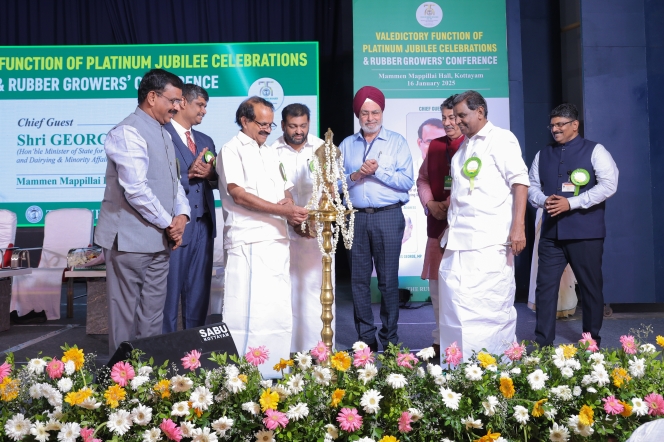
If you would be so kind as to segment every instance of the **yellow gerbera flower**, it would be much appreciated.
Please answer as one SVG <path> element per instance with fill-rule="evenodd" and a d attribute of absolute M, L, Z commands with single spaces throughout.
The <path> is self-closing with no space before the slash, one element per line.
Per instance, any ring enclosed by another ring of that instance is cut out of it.
<path fill-rule="evenodd" d="M 544 409 L 542 405 L 546 402 L 548 402 L 546 398 L 538 401 L 534 403 L 533 409 L 531 414 L 535 417 L 539 417 L 543 415 L 544 413 Z"/>
<path fill-rule="evenodd" d="M 6 376 L 0 384 L 0 399 L 3 401 L 8 402 L 15 399 L 18 395 L 19 391 L 20 381 L 17 379 L 13 379 L 8 376 Z"/>
<path fill-rule="evenodd" d="M 583 405 L 580 411 L 579 416 L 579 422 L 584 425 L 590 426 L 594 423 L 593 416 L 594 418 L 594 413 L 592 409 L 588 406 L 587 405 Z"/>
<path fill-rule="evenodd" d="M 612 374 L 613 378 L 613 382 L 615 386 L 620 388 L 623 384 L 624 383 L 628 382 L 632 379 L 631 378 L 628 373 L 625 369 L 621 367 L 618 367 L 613 370 Z"/>
<path fill-rule="evenodd" d="M 80 370 L 84 363 L 84 354 L 82 350 L 75 347 L 64 352 L 62 359 L 63 363 L 70 361 L 74 362 L 76 371 Z"/>
<path fill-rule="evenodd" d="M 568 359 L 572 357 L 577 353 L 578 349 L 572 344 L 569 344 L 565 345 L 561 345 L 560 348 L 562 348 L 565 359 Z"/>
<path fill-rule="evenodd" d="M 261 395 L 259 402 L 261 406 L 261 410 L 264 412 L 269 409 L 276 410 L 279 400 L 279 396 L 277 392 L 272 392 L 270 388 L 266 388 Z"/>
<path fill-rule="evenodd" d="M 500 391 L 504 397 L 509 399 L 513 397 L 515 393 L 513 382 L 511 378 L 501 378 L 500 381 Z"/>
<path fill-rule="evenodd" d="M 494 441 L 500 438 L 501 437 L 500 433 L 492 433 L 490 428 L 489 428 L 486 435 L 481 437 L 481 438 L 474 441 L 475 442 L 489 442 Z"/>
<path fill-rule="evenodd" d="M 239 374 L 237 377 L 244 383 L 246 384 L 248 380 L 247 376 L 244 374 Z"/>
<path fill-rule="evenodd" d="M 621 416 L 626 417 L 630 417 L 632 413 L 633 408 L 631 404 L 627 403 L 628 402 L 619 401 L 620 404 L 623 405 L 624 409 L 623 412 L 620 413 Z"/>
<path fill-rule="evenodd" d="M 385 436 L 378 441 L 380 442 L 399 442 L 399 440 L 395 438 L 397 437 L 391 436 Z"/>
<path fill-rule="evenodd" d="M 349 369 L 351 364 L 351 358 L 347 352 L 341 351 L 333 355 L 331 359 L 331 363 L 332 367 L 340 371 L 345 371 Z"/>
<path fill-rule="evenodd" d="M 161 380 L 155 384 L 153 388 L 154 391 L 161 396 L 162 399 L 167 398 L 169 398 L 171 394 L 169 389 L 170 385 L 170 384 L 169 380 Z"/>
<path fill-rule="evenodd" d="M 478 360 L 483 368 L 485 368 L 490 365 L 495 365 L 496 363 L 496 359 L 492 356 L 489 354 L 485 352 L 480 352 L 477 356 Z"/>
<path fill-rule="evenodd" d="M 286 360 L 282 358 L 280 358 L 280 362 L 274 365 L 273 369 L 275 370 L 273 371 L 280 371 L 284 370 L 288 367 L 293 365 L 293 360 L 289 359 L 290 360 Z"/>
<path fill-rule="evenodd" d="M 664 347 L 664 336 L 658 335 L 656 338 L 656 342 L 660 347 Z"/>
<path fill-rule="evenodd" d="M 337 389 L 333 392 L 331 402 L 331 407 L 337 407 L 343 398 L 345 394 L 345 390 L 339 389 Z"/>
<path fill-rule="evenodd" d="M 86 387 L 78 391 L 69 392 L 65 398 L 65 402 L 66 402 L 73 406 L 78 405 L 85 401 L 88 398 L 92 396 L 92 391 Z"/>
<path fill-rule="evenodd" d="M 117 384 L 114 384 L 105 391 L 104 396 L 106 398 L 106 402 L 111 408 L 115 408 L 119 406 L 119 401 L 125 400 L 126 393 L 125 389 L 121 387 Z"/>

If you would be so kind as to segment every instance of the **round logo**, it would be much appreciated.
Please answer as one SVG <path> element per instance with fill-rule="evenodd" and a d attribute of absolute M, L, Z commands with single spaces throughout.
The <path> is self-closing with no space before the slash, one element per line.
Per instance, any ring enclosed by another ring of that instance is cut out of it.
<path fill-rule="evenodd" d="M 275 109 L 276 110 L 280 108 L 284 100 L 284 94 L 282 86 L 274 79 L 265 77 L 257 80 L 251 85 L 248 91 L 248 96 L 258 96 L 272 103 Z"/>
<path fill-rule="evenodd" d="M 32 223 L 36 223 L 40 222 L 43 218 L 43 213 L 42 209 L 38 206 L 30 206 L 26 211 L 25 215 L 28 222 Z"/>
<path fill-rule="evenodd" d="M 431 2 L 427 2 L 422 4 L 417 8 L 416 15 L 417 20 L 423 27 L 430 28 L 437 26 L 441 21 L 443 17 L 443 12 L 439 5 L 435 3 Z"/>

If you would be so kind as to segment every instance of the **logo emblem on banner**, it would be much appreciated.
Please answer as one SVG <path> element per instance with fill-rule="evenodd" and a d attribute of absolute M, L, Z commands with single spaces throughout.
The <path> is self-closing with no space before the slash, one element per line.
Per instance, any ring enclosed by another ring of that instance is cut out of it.
<path fill-rule="evenodd" d="M 437 26 L 441 21 L 443 17 L 443 12 L 439 5 L 435 3 L 431 2 L 427 2 L 420 5 L 417 9 L 416 14 L 416 18 L 419 23 L 424 27 L 431 28 Z"/>
<path fill-rule="evenodd" d="M 249 96 L 258 96 L 272 103 L 275 109 L 276 110 L 280 108 L 284 99 L 284 94 L 282 86 L 273 78 L 264 77 L 257 80 L 250 86 L 248 93 Z"/>
<path fill-rule="evenodd" d="M 38 206 L 33 205 L 33 206 L 28 207 L 25 214 L 27 221 L 31 223 L 37 223 L 41 221 L 43 217 L 43 213 L 42 209 Z"/>

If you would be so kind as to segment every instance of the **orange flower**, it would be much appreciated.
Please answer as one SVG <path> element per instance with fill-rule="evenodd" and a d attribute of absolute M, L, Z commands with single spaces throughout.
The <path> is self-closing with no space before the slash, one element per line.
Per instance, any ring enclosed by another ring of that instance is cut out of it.
<path fill-rule="evenodd" d="M 117 384 L 114 384 L 105 391 L 104 396 L 106 398 L 106 402 L 111 408 L 115 408 L 119 406 L 119 401 L 125 400 L 126 393 L 125 389 L 121 387 Z"/>
<path fill-rule="evenodd" d="M 12 379 L 7 375 L 0 384 L 0 399 L 3 401 L 8 402 L 14 399 L 18 396 L 19 390 L 20 381 L 17 379 Z"/>
<path fill-rule="evenodd" d="M 285 360 L 281 358 L 279 363 L 275 364 L 273 368 L 275 372 L 276 371 L 280 371 L 285 370 L 288 366 L 292 367 L 293 365 L 293 360 L 289 359 L 290 360 Z"/>
<path fill-rule="evenodd" d="M 628 402 L 619 401 L 619 402 L 622 406 L 623 404 L 624 410 L 619 414 L 624 417 L 628 417 L 631 416 L 633 408 L 631 404 L 627 403 Z"/>
<path fill-rule="evenodd" d="M 331 407 L 337 407 L 343 398 L 345 394 L 345 390 L 339 389 L 337 389 L 333 392 L 331 402 Z"/>
<path fill-rule="evenodd" d="M 66 402 L 73 406 L 78 405 L 85 401 L 88 398 L 92 396 L 92 391 L 86 387 L 78 391 L 68 393 L 65 398 L 65 402 Z"/>
<path fill-rule="evenodd" d="M 351 358 L 347 352 L 341 351 L 333 355 L 331 359 L 331 363 L 332 367 L 340 371 L 345 371 L 349 369 L 351 364 Z"/>
<path fill-rule="evenodd" d="M 630 382 L 631 378 L 625 369 L 621 367 L 618 367 L 613 370 L 612 374 L 613 378 L 613 382 L 615 386 L 620 388 L 625 382 Z"/>
<path fill-rule="evenodd" d="M 244 383 L 246 384 L 248 380 L 247 376 L 244 374 L 239 374 L 237 377 Z"/>
<path fill-rule="evenodd" d="M 154 391 L 161 396 L 162 399 L 171 397 L 170 396 L 170 389 L 169 391 L 170 382 L 167 380 L 161 380 L 155 384 L 153 388 Z"/>
<path fill-rule="evenodd" d="M 509 399 L 513 397 L 515 393 L 513 382 L 511 378 L 501 378 L 500 381 L 500 392 L 502 393 L 504 397 Z"/>
<path fill-rule="evenodd" d="M 486 435 L 481 437 L 481 438 L 474 441 L 475 442 L 491 442 L 499 439 L 501 435 L 499 434 L 501 433 L 492 433 L 490 428 L 489 428 Z"/>
<path fill-rule="evenodd" d="M 547 402 L 547 398 L 535 402 L 535 403 L 531 414 L 535 417 L 539 417 L 543 415 L 544 414 L 544 410 L 542 405 L 546 402 Z"/>
<path fill-rule="evenodd" d="M 80 370 L 84 363 L 84 355 L 83 351 L 75 347 L 73 347 L 64 352 L 62 359 L 63 362 L 74 361 L 76 371 Z"/>
<path fill-rule="evenodd" d="M 587 405 L 583 405 L 580 411 L 579 416 L 579 422 L 584 425 L 590 426 L 594 423 L 593 416 L 594 418 L 594 413 L 592 409 L 588 406 Z"/>

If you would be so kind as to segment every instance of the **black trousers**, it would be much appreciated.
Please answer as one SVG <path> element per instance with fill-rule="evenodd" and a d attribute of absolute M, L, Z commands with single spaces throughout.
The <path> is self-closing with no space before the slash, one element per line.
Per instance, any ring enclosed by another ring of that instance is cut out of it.
<path fill-rule="evenodd" d="M 582 301 L 583 319 L 583 332 L 590 332 L 592 337 L 599 345 L 601 340 L 599 333 L 602 325 L 604 304 L 603 291 L 602 260 L 604 239 L 572 240 L 558 240 L 546 238 L 540 238 L 538 249 L 539 257 L 538 271 L 536 283 L 536 342 L 541 346 L 552 345 L 555 338 L 556 317 L 560 280 L 566 266 L 570 264 L 577 281 Z"/>

